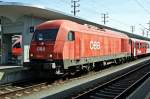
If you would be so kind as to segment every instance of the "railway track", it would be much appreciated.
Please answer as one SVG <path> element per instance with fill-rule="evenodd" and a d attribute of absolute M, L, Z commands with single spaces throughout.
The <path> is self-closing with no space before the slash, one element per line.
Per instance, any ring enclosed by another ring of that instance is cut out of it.
<path fill-rule="evenodd" d="M 28 81 L 23 81 L 19 82 L 11 83 L 3 85 L 0 85 L 0 99 L 16 99 L 18 96 L 18 98 L 23 96 L 31 94 L 35 92 L 41 91 L 45 89 L 51 88 L 52 86 L 56 86 L 60 84 L 64 83 L 64 80 L 57 78 L 54 80 L 52 80 L 50 81 L 46 79 L 39 81 L 40 80 L 35 81 L 37 80 L 30 81 L 26 82 Z M 66 82 L 69 80 L 65 80 Z"/>
<path fill-rule="evenodd" d="M 17 97 L 21 97 L 23 95 L 27 94 L 31 94 L 31 93 L 39 91 L 48 87 L 45 86 L 48 86 L 47 82 L 42 82 L 44 83 L 34 84 L 33 85 L 25 84 L 23 85 L 23 83 L 21 84 L 24 86 L 17 85 L 16 86 L 12 84 L 10 84 L 4 85 L 0 87 L 0 99 L 15 99 Z"/>
<path fill-rule="evenodd" d="M 144 65 L 139 67 L 140 68 L 136 68 L 136 69 L 129 72 L 108 82 L 101 85 L 100 85 L 88 90 L 89 91 L 84 92 L 72 97 L 72 99 L 121 99 L 126 97 L 138 86 L 146 79 L 150 76 L 150 63 L 148 63 Z"/>

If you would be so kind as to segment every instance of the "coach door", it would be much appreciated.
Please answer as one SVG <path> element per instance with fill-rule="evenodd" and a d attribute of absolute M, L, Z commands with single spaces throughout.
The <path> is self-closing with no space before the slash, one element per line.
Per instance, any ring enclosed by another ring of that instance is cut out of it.
<path fill-rule="evenodd" d="M 74 49 L 75 49 L 74 53 L 75 57 L 76 60 L 80 60 L 80 33 L 76 32 L 75 33 L 75 44 L 73 45 L 75 45 Z"/>

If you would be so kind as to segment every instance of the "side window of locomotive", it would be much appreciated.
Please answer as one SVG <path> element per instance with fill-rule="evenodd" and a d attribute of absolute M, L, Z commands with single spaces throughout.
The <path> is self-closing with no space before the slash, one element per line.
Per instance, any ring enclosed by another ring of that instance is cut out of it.
<path fill-rule="evenodd" d="M 68 31 L 67 40 L 70 41 L 71 41 L 75 40 L 75 33 L 71 31 L 69 33 Z"/>

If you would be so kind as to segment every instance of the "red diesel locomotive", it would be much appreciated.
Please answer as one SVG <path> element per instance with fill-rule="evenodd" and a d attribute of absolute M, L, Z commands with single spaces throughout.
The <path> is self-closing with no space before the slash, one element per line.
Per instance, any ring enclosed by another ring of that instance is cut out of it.
<path fill-rule="evenodd" d="M 112 62 L 116 62 L 118 63 L 141 54 L 142 55 L 147 53 L 148 44 L 147 41 L 134 39 L 127 36 L 126 34 L 105 29 L 99 29 L 95 27 L 90 27 L 87 25 L 82 25 L 71 21 L 65 20 L 55 20 L 51 21 L 48 21 L 41 24 L 37 26 L 31 42 L 29 53 L 29 57 L 32 67 L 36 68 L 45 69 L 49 69 L 55 71 L 56 74 L 62 74 L 66 72 L 67 71 L 73 72 L 78 71 L 84 69 L 90 70 L 94 68 L 96 66 L 103 66 L 104 63 L 112 61 Z M 140 44 L 143 44 L 143 47 L 140 49 Z M 139 49 L 142 52 L 138 54 Z M 138 45 L 139 43 L 138 48 L 137 47 L 137 43 Z"/>

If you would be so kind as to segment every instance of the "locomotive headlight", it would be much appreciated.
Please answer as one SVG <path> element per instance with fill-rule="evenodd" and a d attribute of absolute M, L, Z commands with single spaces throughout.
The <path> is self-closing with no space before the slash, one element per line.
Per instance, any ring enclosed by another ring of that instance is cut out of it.
<path fill-rule="evenodd" d="M 51 54 L 48 56 L 51 58 L 54 56 Z"/>
<path fill-rule="evenodd" d="M 33 54 L 31 52 L 30 56 L 33 57 Z"/>

